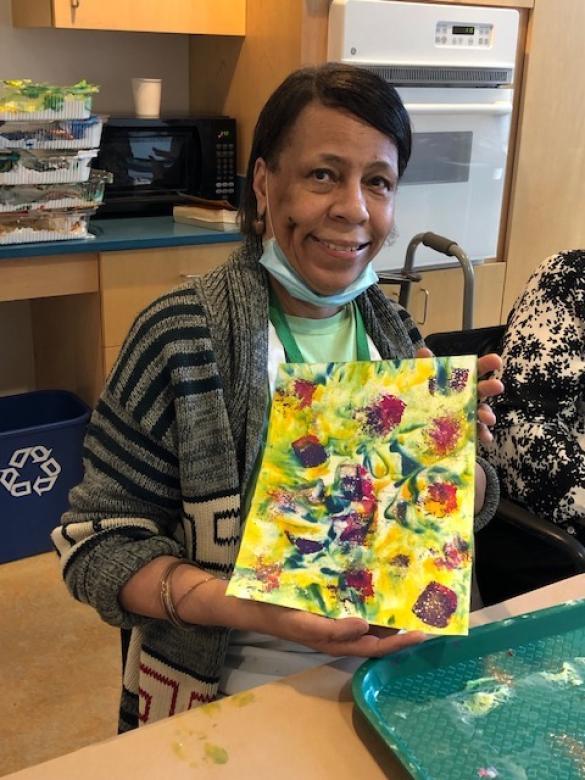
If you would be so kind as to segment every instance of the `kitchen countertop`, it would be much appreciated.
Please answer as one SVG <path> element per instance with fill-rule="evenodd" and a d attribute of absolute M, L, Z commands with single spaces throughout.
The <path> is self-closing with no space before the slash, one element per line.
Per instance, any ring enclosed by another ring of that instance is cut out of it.
<path fill-rule="evenodd" d="M 242 236 L 236 229 L 225 232 L 174 222 L 170 215 L 160 217 L 142 217 L 111 219 L 91 219 L 89 228 L 94 238 L 47 242 L 4 245 L 0 245 L 0 260 L 56 255 L 103 252 L 163 247 L 210 244 L 241 241 Z"/>
<path fill-rule="evenodd" d="M 301 777 L 305 780 L 354 780 L 357 776 L 371 780 L 407 780 L 408 775 L 391 752 L 372 731 L 354 708 L 351 691 L 352 674 L 360 663 L 359 659 L 341 659 L 334 662 L 175 716 L 140 729 L 8 776 L 4 780 L 77 780 L 80 776 L 87 780 L 126 780 L 133 777 L 182 780 L 244 777 L 259 780 L 296 780 Z M 471 625 L 480 625 L 582 597 L 585 579 L 583 574 L 474 613 L 471 617 Z"/>

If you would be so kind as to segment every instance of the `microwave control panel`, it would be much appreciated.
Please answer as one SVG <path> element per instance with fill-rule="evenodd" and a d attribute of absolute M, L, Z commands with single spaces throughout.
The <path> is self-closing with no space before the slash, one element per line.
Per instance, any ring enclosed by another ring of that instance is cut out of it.
<path fill-rule="evenodd" d="M 462 47 L 467 48 L 472 47 L 484 49 L 492 46 L 493 40 L 494 25 L 489 23 L 471 24 L 467 24 L 459 22 L 452 22 L 440 21 L 436 23 L 435 32 L 435 44 L 440 47 Z"/>
<path fill-rule="evenodd" d="M 216 170 L 215 193 L 217 197 L 229 199 L 234 197 L 235 189 L 235 132 L 230 128 L 223 128 L 217 131 L 215 148 L 217 161 Z"/>

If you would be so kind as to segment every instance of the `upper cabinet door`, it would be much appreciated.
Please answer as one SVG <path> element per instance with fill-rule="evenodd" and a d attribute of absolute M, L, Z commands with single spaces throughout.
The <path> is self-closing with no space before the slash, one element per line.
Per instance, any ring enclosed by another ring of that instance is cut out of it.
<path fill-rule="evenodd" d="M 243 36 L 245 32 L 246 0 L 147 0 L 51 0 L 12 0 L 13 25 L 27 27 L 44 27 L 130 31 Z"/>

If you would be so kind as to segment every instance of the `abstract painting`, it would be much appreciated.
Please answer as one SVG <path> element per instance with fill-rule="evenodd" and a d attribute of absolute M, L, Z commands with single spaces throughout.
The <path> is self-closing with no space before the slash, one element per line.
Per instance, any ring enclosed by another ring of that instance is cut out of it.
<path fill-rule="evenodd" d="M 467 634 L 472 560 L 477 376 L 475 356 L 320 364 L 281 364 L 270 411 L 267 439 L 236 565 L 227 594 L 299 609 L 335 618 L 360 615 L 373 625 L 446 634 Z"/>

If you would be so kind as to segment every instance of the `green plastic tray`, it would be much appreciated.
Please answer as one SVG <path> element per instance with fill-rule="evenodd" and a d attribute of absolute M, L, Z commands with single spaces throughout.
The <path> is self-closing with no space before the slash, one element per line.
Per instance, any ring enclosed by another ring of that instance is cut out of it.
<path fill-rule="evenodd" d="M 472 780 L 476 778 L 497 778 L 501 780 L 571 780 L 585 777 L 585 600 L 579 600 L 473 629 L 467 637 L 441 637 L 388 657 L 365 662 L 353 676 L 353 695 L 357 706 L 414 778 L 428 780 Z"/>

